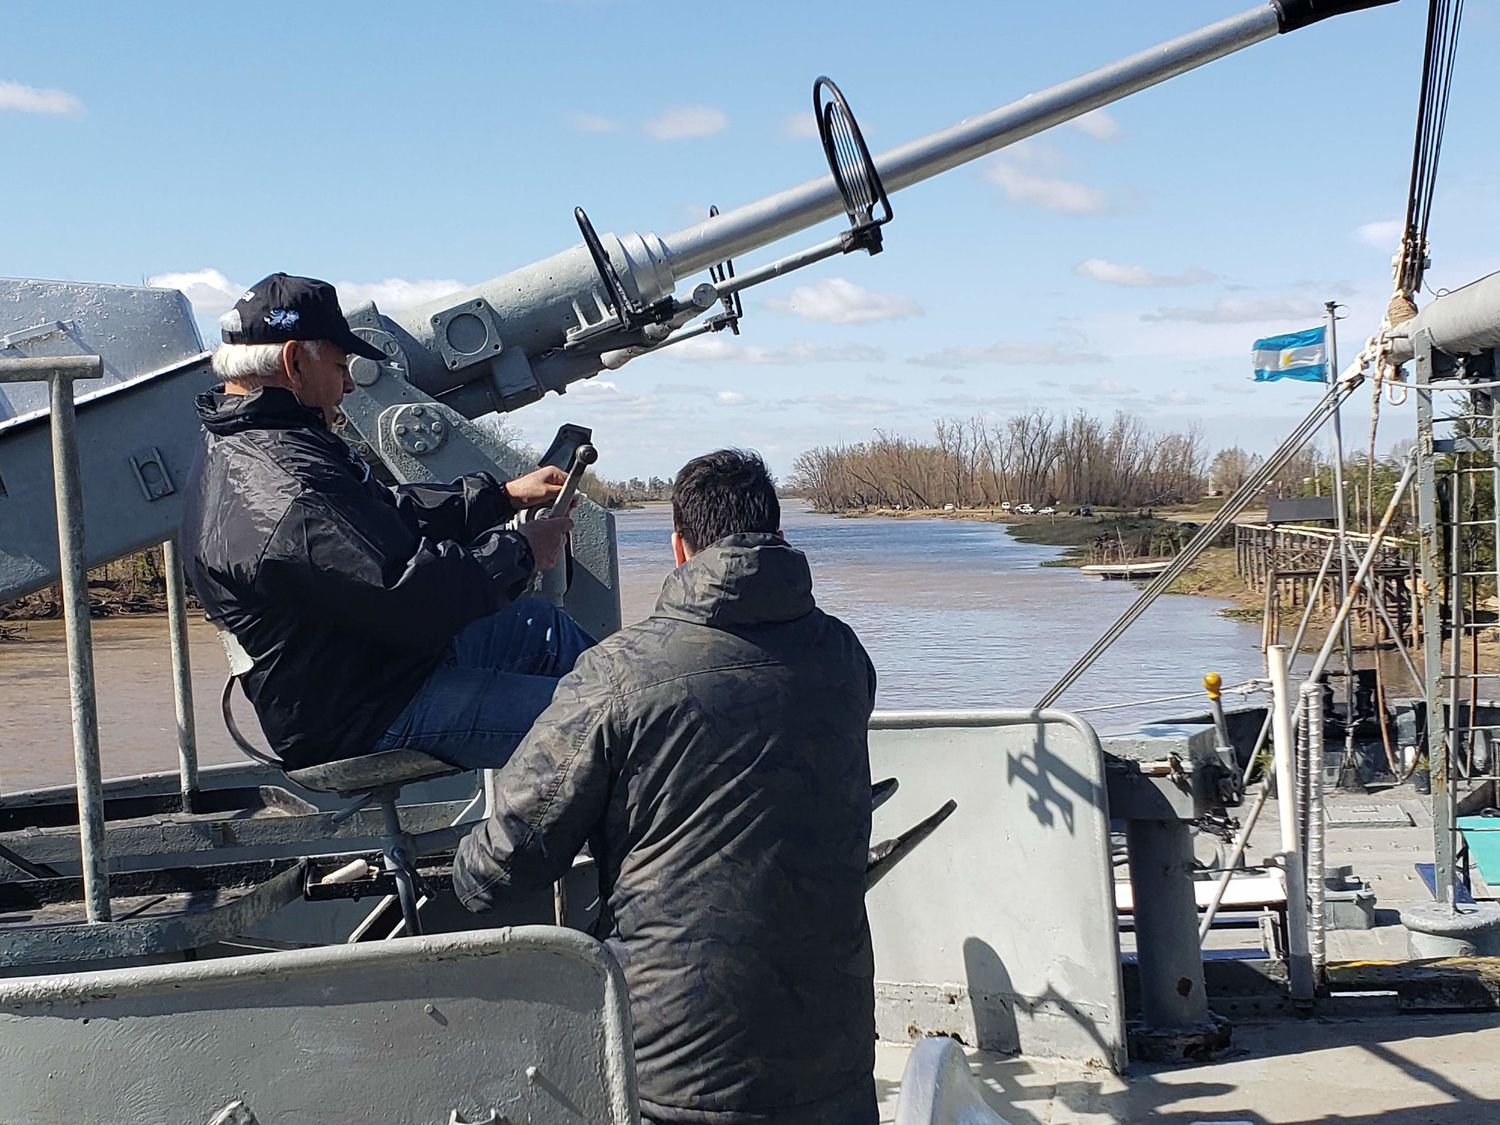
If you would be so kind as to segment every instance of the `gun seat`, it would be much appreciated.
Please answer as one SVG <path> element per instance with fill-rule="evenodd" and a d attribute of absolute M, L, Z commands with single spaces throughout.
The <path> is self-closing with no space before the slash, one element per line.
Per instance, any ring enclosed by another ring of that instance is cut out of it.
<path fill-rule="evenodd" d="M 373 803 L 381 810 L 383 826 L 382 849 L 385 870 L 395 879 L 406 933 L 416 936 L 422 933 L 418 913 L 418 879 L 415 863 L 419 853 L 414 840 L 401 826 L 396 800 L 405 784 L 466 771 L 421 752 L 408 749 L 395 749 L 288 770 L 280 759 L 253 746 L 237 727 L 232 710 L 232 691 L 239 678 L 253 668 L 253 661 L 228 629 L 216 625 L 230 668 L 221 697 L 221 710 L 229 736 L 250 758 L 282 770 L 287 779 L 308 790 L 330 793 L 355 800 L 332 818 L 337 825 Z"/>
<path fill-rule="evenodd" d="M 345 820 L 372 803 L 381 810 L 384 829 L 382 846 L 385 867 L 397 883 L 398 895 L 407 934 L 416 935 L 422 933 L 418 911 L 418 879 L 415 864 L 419 851 L 413 838 L 401 827 L 397 802 L 402 786 L 416 781 L 464 772 L 459 768 L 424 753 L 407 749 L 396 749 L 285 771 L 285 777 L 302 787 L 354 799 L 353 803 L 336 815 L 335 822 Z"/>
<path fill-rule="evenodd" d="M 395 749 L 286 771 L 286 778 L 307 789 L 335 794 L 345 797 L 357 797 L 388 787 L 399 787 L 420 780 L 463 772 L 456 767 L 417 750 Z"/>

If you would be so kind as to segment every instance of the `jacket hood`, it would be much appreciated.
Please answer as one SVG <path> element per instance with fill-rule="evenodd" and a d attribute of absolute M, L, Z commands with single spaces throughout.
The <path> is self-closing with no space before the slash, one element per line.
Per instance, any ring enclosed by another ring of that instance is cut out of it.
<path fill-rule="evenodd" d="M 221 385 L 197 395 L 195 403 L 201 422 L 207 430 L 220 436 L 254 429 L 327 428 L 322 412 L 302 405 L 291 391 L 282 387 L 258 388 L 245 395 L 225 394 Z"/>
<path fill-rule="evenodd" d="M 815 609 L 810 569 L 806 556 L 775 534 L 750 533 L 728 536 L 695 555 L 666 578 L 654 615 L 717 627 L 743 626 L 787 622 L 804 616 Z"/>

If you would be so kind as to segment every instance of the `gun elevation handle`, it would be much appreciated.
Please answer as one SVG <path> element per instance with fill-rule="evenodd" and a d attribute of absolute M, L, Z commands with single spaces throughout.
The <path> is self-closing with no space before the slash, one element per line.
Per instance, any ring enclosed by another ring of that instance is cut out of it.
<path fill-rule="evenodd" d="M 580 481 L 587 468 L 597 461 L 597 452 L 591 444 L 582 444 L 577 449 L 565 482 L 559 495 L 548 513 L 549 518 L 562 516 L 567 514 L 577 492 Z"/>

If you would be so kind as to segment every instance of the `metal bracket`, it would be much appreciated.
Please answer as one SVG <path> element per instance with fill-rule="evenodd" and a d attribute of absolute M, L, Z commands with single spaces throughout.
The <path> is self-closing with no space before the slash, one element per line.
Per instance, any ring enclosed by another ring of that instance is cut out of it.
<path fill-rule="evenodd" d="M 710 331 L 718 331 L 726 327 L 736 336 L 740 334 L 739 322 L 743 315 L 743 304 L 739 291 L 725 292 L 721 299 L 724 311 L 708 321 Z M 736 277 L 732 258 L 727 258 L 722 262 L 710 268 L 710 276 L 716 288 L 725 285 Z M 717 205 L 710 205 L 710 217 L 716 217 L 720 213 Z"/>
<path fill-rule="evenodd" d="M 497 357 L 503 351 L 499 318 L 492 306 L 483 298 L 475 298 L 435 314 L 430 319 L 433 335 L 433 346 L 442 357 L 449 369 L 456 369 Z"/>
<path fill-rule="evenodd" d="M 405 404 L 383 412 L 380 423 L 383 430 L 388 430 L 396 443 L 403 451 L 413 456 L 422 457 L 434 452 L 444 444 L 448 437 L 449 427 L 438 408 L 418 404 Z"/>
<path fill-rule="evenodd" d="M 341 882 L 330 883 L 321 881 L 327 871 L 309 869 L 303 888 L 303 896 L 306 901 L 317 902 L 344 900 L 359 900 L 366 897 L 382 897 L 396 895 L 397 884 L 393 874 L 379 866 L 379 856 L 374 861 L 370 863 L 371 872 L 362 878 Z"/>
<path fill-rule="evenodd" d="M 167 468 L 158 448 L 154 446 L 130 456 L 130 463 L 146 501 L 152 502 L 173 494 L 175 487 Z"/>
<path fill-rule="evenodd" d="M 591 324 L 583 318 L 581 308 L 575 303 L 574 308 L 580 322 L 568 334 L 568 345 L 575 346 L 592 337 L 615 330 L 630 331 L 669 323 L 681 309 L 670 296 L 649 306 L 642 306 L 629 297 L 619 274 L 605 249 L 601 239 L 583 208 L 579 206 L 574 208 L 574 216 L 602 285 L 601 318 Z"/>
<path fill-rule="evenodd" d="M 0 337 L 0 350 L 18 348 L 21 344 L 34 342 L 55 335 L 67 335 L 77 326 L 74 320 L 58 320 L 35 325 Z"/>
<path fill-rule="evenodd" d="M 362 338 L 378 347 L 389 357 L 389 361 L 383 364 L 360 356 L 350 356 L 350 371 L 352 380 L 359 386 L 371 386 L 380 379 L 384 369 L 393 367 L 404 370 L 406 361 L 398 340 L 393 334 L 381 328 L 368 326 L 352 321 L 351 325 Z"/>

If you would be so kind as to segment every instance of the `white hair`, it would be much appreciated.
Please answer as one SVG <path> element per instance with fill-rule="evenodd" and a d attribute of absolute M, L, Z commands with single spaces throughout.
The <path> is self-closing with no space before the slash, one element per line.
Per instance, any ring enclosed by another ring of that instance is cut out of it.
<path fill-rule="evenodd" d="M 243 344 L 223 343 L 213 354 L 211 363 L 214 374 L 222 380 L 251 388 L 279 382 L 283 378 L 282 344 Z M 319 347 L 317 341 L 299 341 L 315 359 L 319 359 Z"/>

